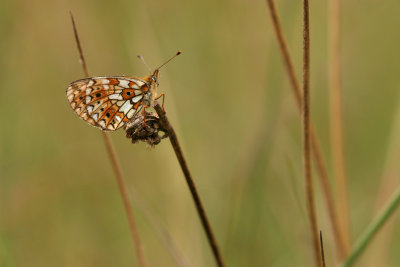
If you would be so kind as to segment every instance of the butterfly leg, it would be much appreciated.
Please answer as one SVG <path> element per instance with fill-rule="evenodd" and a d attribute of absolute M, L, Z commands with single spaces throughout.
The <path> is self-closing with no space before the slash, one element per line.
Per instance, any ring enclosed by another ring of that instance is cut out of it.
<path fill-rule="evenodd" d="M 163 92 L 163 94 L 159 94 L 161 95 L 154 99 L 157 100 L 162 97 L 162 108 L 165 113 L 164 105 L 165 95 Z"/>
<path fill-rule="evenodd" d="M 142 112 L 144 119 L 143 120 L 146 125 L 146 108 L 150 107 L 148 105 L 144 105 L 143 108 Z"/>

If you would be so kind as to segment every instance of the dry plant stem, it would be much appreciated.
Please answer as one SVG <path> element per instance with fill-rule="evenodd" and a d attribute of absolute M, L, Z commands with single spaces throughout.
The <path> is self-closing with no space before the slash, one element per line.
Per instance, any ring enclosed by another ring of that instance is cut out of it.
<path fill-rule="evenodd" d="M 102 131 L 102 134 L 107 150 L 117 181 L 119 190 L 123 201 L 126 214 L 127 214 L 129 226 L 130 227 L 132 240 L 134 241 L 135 246 L 136 254 L 138 258 L 139 266 L 144 267 L 146 266 L 146 263 L 142 247 L 136 225 L 133 213 L 133 209 L 131 203 L 129 199 L 127 190 L 122 174 L 121 168 L 116 154 L 110 138 L 108 133 Z"/>
<path fill-rule="evenodd" d="M 225 266 L 223 259 L 217 245 L 216 240 L 207 217 L 205 210 L 203 206 L 199 195 L 184 156 L 177 137 L 175 132 L 167 117 L 165 112 L 158 103 L 154 107 L 154 108 L 159 116 L 160 122 L 164 128 L 167 132 L 172 146 L 174 150 L 180 165 L 193 198 L 199 216 L 203 227 L 205 231 L 215 259 L 218 266 L 221 267 Z"/>
<path fill-rule="evenodd" d="M 303 141 L 303 156 L 304 172 L 306 195 L 306 202 L 310 223 L 313 242 L 316 266 L 322 266 L 320 247 L 318 233 L 318 227 L 314 194 L 313 182 L 312 178 L 311 159 L 310 125 L 310 47 L 309 24 L 309 9 L 308 0 L 303 0 L 303 92 L 302 119 Z"/>
<path fill-rule="evenodd" d="M 349 229 L 349 212 L 347 188 L 347 181 L 344 154 L 343 126 L 342 117 L 341 73 L 340 64 L 340 0 L 329 0 L 329 21 L 328 25 L 329 29 L 329 76 L 330 98 L 330 119 L 331 141 L 331 146 L 333 163 L 333 167 L 337 189 L 339 209 L 341 215 L 340 218 L 345 240 L 345 243 L 348 253 L 350 232 Z"/>
<path fill-rule="evenodd" d="M 321 187 L 324 192 L 323 196 L 325 197 L 327 208 L 329 215 L 331 224 L 334 234 L 336 250 L 337 250 L 341 259 L 347 254 L 344 235 L 338 220 L 337 212 L 335 207 L 332 193 L 330 187 L 329 181 L 325 164 L 323 159 L 321 150 L 313 123 L 310 120 L 310 133 L 312 149 L 316 168 L 320 181 Z M 297 107 L 301 110 L 302 101 L 300 85 L 295 72 L 294 66 L 291 59 L 281 25 L 274 1 L 272 0 L 266 0 L 268 5 L 276 36 L 283 59 L 288 77 L 292 86 L 292 91 L 296 101 Z"/>
<path fill-rule="evenodd" d="M 119 189 L 123 202 L 125 210 L 127 215 L 132 238 L 134 242 L 139 265 L 141 267 L 145 267 L 146 265 L 145 259 L 143 251 L 137 229 L 133 214 L 133 210 L 129 199 L 125 183 L 122 175 L 122 171 L 109 135 L 105 132 L 102 132 L 103 139 L 105 144 L 118 185 Z M 89 77 L 89 73 L 83 53 L 79 38 L 74 19 L 72 13 L 70 13 L 73 26 L 74 34 L 78 49 L 80 58 L 80 62 L 82 65 L 83 70 L 86 77 Z"/>
<path fill-rule="evenodd" d="M 294 66 L 291 59 L 285 38 L 283 32 L 280 21 L 275 4 L 274 0 L 266 0 L 272 21 L 276 36 L 286 69 L 289 77 L 290 82 L 292 86 L 295 99 L 299 109 L 301 108 L 302 97 L 299 83 L 297 78 L 295 72 Z"/>
<path fill-rule="evenodd" d="M 320 239 L 321 253 L 322 263 L 322 267 L 326 267 L 325 259 L 324 250 L 323 242 L 322 231 L 320 231 Z"/>

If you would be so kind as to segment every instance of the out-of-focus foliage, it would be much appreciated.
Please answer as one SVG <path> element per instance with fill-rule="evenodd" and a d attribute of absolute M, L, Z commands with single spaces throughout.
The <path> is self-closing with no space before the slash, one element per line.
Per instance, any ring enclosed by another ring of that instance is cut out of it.
<path fill-rule="evenodd" d="M 153 68 L 181 49 L 183 54 L 161 70 L 160 91 L 166 94 L 166 111 L 176 129 L 227 265 L 233 266 L 310 266 L 313 260 L 304 203 L 302 171 L 300 121 L 280 56 L 265 1 L 123 1 L 19 1 L 3 0 L 0 9 L 0 235 L 0 266 L 75 266 L 136 266 L 134 250 L 122 204 L 99 130 L 87 125 L 74 114 L 66 101 L 65 88 L 69 83 L 83 77 L 68 11 L 74 14 L 90 73 L 94 75 L 147 75 L 147 69 L 135 56 L 140 53 Z M 400 4 L 399 0 L 368 1 L 342 1 L 342 54 L 344 127 L 353 237 L 357 237 L 374 215 L 385 166 L 398 134 L 396 113 L 399 108 L 400 35 L 398 31 Z M 178 266 L 171 250 L 192 266 L 213 266 L 213 259 L 183 177 L 167 139 L 151 151 L 143 144 L 132 145 L 122 131 L 111 133 L 133 201 L 138 227 L 149 266 Z M 312 114 L 331 176 L 328 111 L 327 2 L 311 1 Z M 301 74 L 301 1 L 282 0 L 276 2 L 297 72 Z M 379 239 L 366 252 L 359 266 L 379 266 L 397 266 L 399 262 L 399 228 L 392 225 L 391 234 Z M 331 230 L 318 182 L 316 182 L 319 222 L 324 235 L 328 266 L 334 266 L 335 254 Z"/>

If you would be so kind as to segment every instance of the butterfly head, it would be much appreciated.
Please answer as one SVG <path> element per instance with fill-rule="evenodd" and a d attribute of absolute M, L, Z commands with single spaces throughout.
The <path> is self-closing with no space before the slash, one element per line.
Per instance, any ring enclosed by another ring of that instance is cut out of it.
<path fill-rule="evenodd" d="M 177 56 L 181 54 L 183 52 L 179 51 L 175 54 L 175 55 L 166 61 L 157 68 L 149 75 L 143 78 L 146 82 L 147 87 L 148 89 L 145 98 L 146 100 L 147 98 L 150 104 L 154 101 L 157 96 L 157 88 L 159 85 L 159 72 L 160 68 L 167 64 L 169 62 Z M 145 65 L 150 69 L 145 62 L 142 56 L 137 56 L 142 60 Z"/>
<path fill-rule="evenodd" d="M 159 86 L 158 78 L 159 74 L 159 69 L 156 69 L 150 76 L 151 83 L 155 83 L 156 86 Z"/>

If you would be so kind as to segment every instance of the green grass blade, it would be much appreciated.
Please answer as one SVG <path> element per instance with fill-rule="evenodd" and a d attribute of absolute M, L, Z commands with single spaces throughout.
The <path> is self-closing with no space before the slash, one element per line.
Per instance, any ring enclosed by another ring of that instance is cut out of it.
<path fill-rule="evenodd" d="M 394 212 L 400 203 L 400 187 L 398 187 L 390 200 L 382 210 L 370 224 L 354 245 L 354 249 L 346 261 L 342 265 L 342 267 L 347 267 L 352 266 L 363 252 L 370 242 L 374 236 L 383 225 Z"/>

